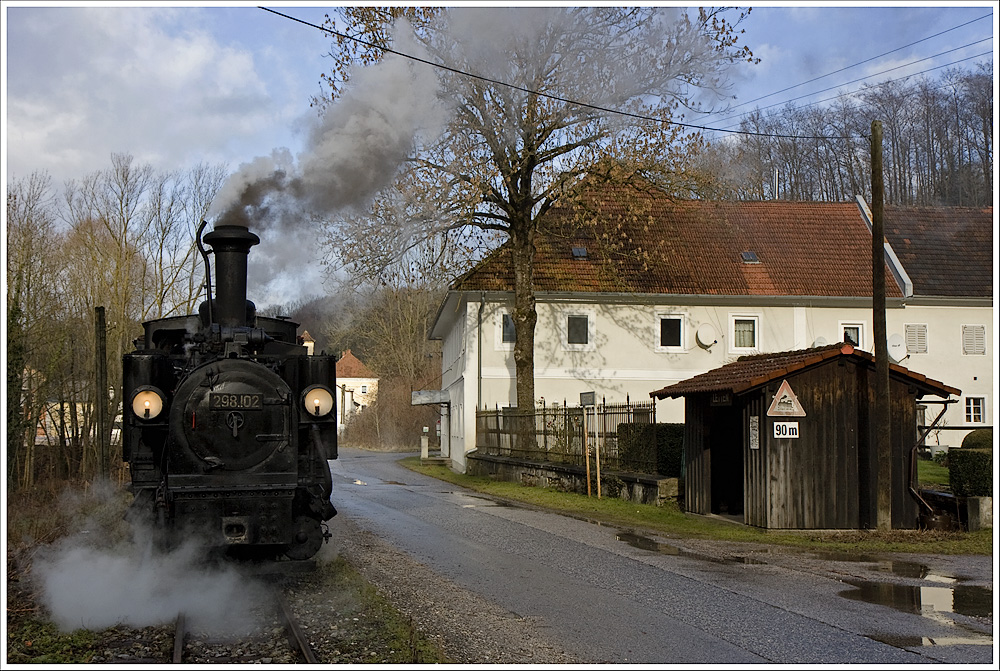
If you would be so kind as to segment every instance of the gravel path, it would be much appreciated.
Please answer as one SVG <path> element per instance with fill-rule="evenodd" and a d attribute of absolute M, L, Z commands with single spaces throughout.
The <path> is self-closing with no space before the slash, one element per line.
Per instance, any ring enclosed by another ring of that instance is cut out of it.
<path fill-rule="evenodd" d="M 549 640 L 541 624 L 507 611 L 437 575 L 421 564 L 346 519 L 337 521 L 340 529 L 331 544 L 371 583 L 404 614 L 412 618 L 417 629 L 427 637 L 438 640 L 452 662 L 462 664 L 577 664 L 586 662 Z"/>

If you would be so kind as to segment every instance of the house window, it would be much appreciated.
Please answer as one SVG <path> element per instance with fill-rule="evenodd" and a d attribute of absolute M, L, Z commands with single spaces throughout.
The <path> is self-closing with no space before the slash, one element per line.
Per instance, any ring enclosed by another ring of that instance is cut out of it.
<path fill-rule="evenodd" d="M 962 336 L 963 354 L 968 355 L 985 355 L 986 351 L 985 332 L 985 325 L 962 325 Z"/>
<path fill-rule="evenodd" d="M 513 343 L 516 341 L 515 332 L 515 328 L 512 316 L 508 313 L 502 313 L 501 338 L 501 343 Z"/>
<path fill-rule="evenodd" d="M 841 322 L 840 326 L 842 337 L 842 342 L 848 343 L 860 349 L 864 349 L 864 326 L 862 323 L 850 322 Z"/>
<path fill-rule="evenodd" d="M 368 392 L 368 386 L 366 385 L 361 385 L 360 390 L 362 395 L 363 394 L 367 394 Z"/>
<path fill-rule="evenodd" d="M 670 350 L 678 350 L 683 348 L 683 316 L 679 315 L 659 315 L 659 336 L 657 350 L 661 351 Z"/>
<path fill-rule="evenodd" d="M 965 410 L 965 419 L 966 423 L 975 424 L 980 424 L 985 423 L 985 397 L 966 397 Z"/>
<path fill-rule="evenodd" d="M 736 351 L 756 349 L 758 341 L 758 324 L 759 318 L 756 316 L 734 316 L 731 323 L 732 333 L 732 349 Z"/>
<path fill-rule="evenodd" d="M 589 342 L 589 320 L 588 315 L 569 315 L 567 318 L 567 343 L 571 345 L 587 345 Z"/>
<path fill-rule="evenodd" d="M 905 341 L 907 354 L 920 354 L 927 353 L 927 324 L 905 324 Z"/>

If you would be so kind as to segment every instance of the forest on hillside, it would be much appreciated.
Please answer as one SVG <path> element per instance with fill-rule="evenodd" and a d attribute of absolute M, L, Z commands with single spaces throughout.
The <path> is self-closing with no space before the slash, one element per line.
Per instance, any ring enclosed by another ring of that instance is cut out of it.
<path fill-rule="evenodd" d="M 848 201 L 861 193 L 870 203 L 871 181 L 871 122 L 878 119 L 883 125 L 883 166 L 886 204 L 908 206 L 988 206 L 993 204 L 994 112 L 992 63 L 970 69 L 950 68 L 937 78 L 906 79 L 866 87 L 853 95 L 837 95 L 829 104 L 798 107 L 790 104 L 772 109 L 757 109 L 743 117 L 736 128 L 745 134 L 734 134 L 709 145 L 698 160 L 699 168 L 711 176 L 716 197 L 746 200 Z"/>

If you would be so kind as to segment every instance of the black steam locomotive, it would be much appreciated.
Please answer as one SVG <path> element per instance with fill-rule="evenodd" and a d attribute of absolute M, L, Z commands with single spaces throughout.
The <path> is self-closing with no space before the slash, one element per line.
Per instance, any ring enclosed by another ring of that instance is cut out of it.
<path fill-rule="evenodd" d="M 158 538 L 169 545 L 180 538 L 197 538 L 204 544 L 246 558 L 303 560 L 312 557 L 331 536 L 324 523 L 337 513 L 330 501 L 332 486 L 328 460 L 337 458 L 335 398 L 335 356 L 310 354 L 297 342 L 295 321 L 257 316 L 254 304 L 246 298 L 248 252 L 261 239 L 242 226 L 217 226 L 202 238 L 205 222 L 198 231 L 198 246 L 205 260 L 208 296 L 196 314 L 144 322 L 144 335 L 136 343 L 136 351 L 123 356 L 123 459 L 129 463 L 133 498 L 128 517 L 152 523 Z M 216 297 L 212 297 L 209 255 L 201 241 L 210 244 L 216 261 Z"/>

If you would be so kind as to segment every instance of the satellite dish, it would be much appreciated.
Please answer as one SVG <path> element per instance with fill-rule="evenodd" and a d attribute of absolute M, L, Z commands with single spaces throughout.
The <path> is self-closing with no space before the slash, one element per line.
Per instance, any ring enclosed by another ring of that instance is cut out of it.
<path fill-rule="evenodd" d="M 821 347 L 827 345 L 828 343 L 827 339 L 821 336 L 816 338 L 813 343 L 813 347 Z"/>
<path fill-rule="evenodd" d="M 893 333 L 887 340 L 887 344 L 888 354 L 894 362 L 898 363 L 904 359 L 907 353 L 906 345 L 903 336 L 897 333 Z"/>
<path fill-rule="evenodd" d="M 716 329 L 711 323 L 703 323 L 697 328 L 696 335 L 696 339 L 699 345 L 704 348 L 707 349 L 718 342 Z"/>

